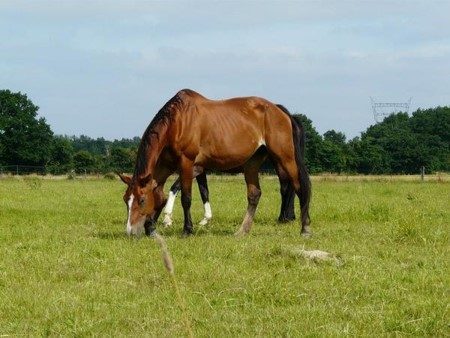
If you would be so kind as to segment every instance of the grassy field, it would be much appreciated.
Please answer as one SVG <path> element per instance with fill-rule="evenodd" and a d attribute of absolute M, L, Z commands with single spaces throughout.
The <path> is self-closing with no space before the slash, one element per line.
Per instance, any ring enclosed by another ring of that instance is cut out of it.
<path fill-rule="evenodd" d="M 262 181 L 263 193 L 251 234 L 247 238 L 237 239 L 232 235 L 243 218 L 246 206 L 245 185 L 241 178 L 212 178 L 210 182 L 213 223 L 207 227 L 196 227 L 195 237 L 180 239 L 182 223 L 180 200 L 176 202 L 174 227 L 161 230 L 173 257 L 176 282 L 185 305 L 185 311 L 177 300 L 173 282 L 163 266 L 160 250 L 152 238 L 130 239 L 125 234 L 126 209 L 122 197 L 124 186 L 117 180 L 42 180 L 35 178 L 0 180 L 0 335 L 123 335 L 184 336 L 191 330 L 195 336 L 373 336 L 394 334 L 424 336 L 449 335 L 449 215 L 450 187 L 449 182 L 379 181 L 349 181 L 317 180 L 313 182 L 312 223 L 313 238 L 300 238 L 298 222 L 277 225 L 279 202 L 278 181 L 266 176 Z M 295 254 L 301 248 L 331 252 L 337 259 L 325 262 L 307 260 Z M 193 193 L 193 219 L 200 222 L 203 212 L 196 187 Z M 183 319 L 186 314 L 190 323 L 188 328 Z"/>

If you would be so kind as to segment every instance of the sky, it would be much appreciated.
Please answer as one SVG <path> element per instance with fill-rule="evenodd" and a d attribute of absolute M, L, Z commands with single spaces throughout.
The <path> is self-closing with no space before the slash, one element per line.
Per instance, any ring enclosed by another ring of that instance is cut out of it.
<path fill-rule="evenodd" d="M 1 0 L 0 5 L 0 88 L 24 93 L 40 108 L 39 116 L 45 117 L 55 134 L 80 135 L 110 139 L 140 136 L 158 110 L 180 89 L 190 88 L 211 99 L 221 99 L 238 96 L 259 96 L 284 105 L 292 112 L 306 114 L 320 133 L 333 129 L 344 132 L 348 139 L 357 136 L 374 122 L 370 97 L 380 102 L 405 102 L 412 98 L 410 111 L 450 104 L 450 1 L 145 1 L 15 1 Z"/>

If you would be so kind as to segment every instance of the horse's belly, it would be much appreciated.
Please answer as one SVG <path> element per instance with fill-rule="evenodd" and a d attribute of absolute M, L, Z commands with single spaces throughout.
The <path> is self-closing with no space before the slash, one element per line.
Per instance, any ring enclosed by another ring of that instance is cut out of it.
<path fill-rule="evenodd" d="M 244 164 L 248 161 L 260 146 L 256 141 L 255 143 L 244 146 L 235 147 L 235 148 L 220 147 L 220 149 L 201 149 L 195 161 L 199 165 L 206 168 L 210 169 L 223 170 L 227 170 L 242 166 Z"/>

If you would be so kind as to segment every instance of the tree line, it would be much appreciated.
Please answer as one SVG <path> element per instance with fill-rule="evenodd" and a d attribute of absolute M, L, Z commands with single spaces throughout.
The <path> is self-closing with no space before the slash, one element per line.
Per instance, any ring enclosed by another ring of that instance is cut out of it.
<path fill-rule="evenodd" d="M 384 174 L 417 174 L 424 165 L 428 172 L 450 171 L 450 106 L 419 109 L 410 116 L 406 113 L 391 114 L 381 122 L 369 127 L 358 137 L 348 140 L 342 132 L 330 130 L 321 135 L 314 126 L 312 121 L 303 114 L 294 114 L 294 118 L 303 124 L 306 136 L 306 160 L 309 171 L 314 174 L 323 172 L 340 173 Z M 139 137 L 110 141 L 103 138 L 91 138 L 85 135 L 77 136 L 55 135 L 44 118 L 36 116 L 39 109 L 25 94 L 12 92 L 8 90 L 0 90 L 0 166 L 16 165 L 45 166 L 47 173 L 62 174 L 74 171 L 80 173 L 104 173 L 116 171 L 132 172 L 140 139 Z M 263 167 L 270 170 L 270 162 Z"/>

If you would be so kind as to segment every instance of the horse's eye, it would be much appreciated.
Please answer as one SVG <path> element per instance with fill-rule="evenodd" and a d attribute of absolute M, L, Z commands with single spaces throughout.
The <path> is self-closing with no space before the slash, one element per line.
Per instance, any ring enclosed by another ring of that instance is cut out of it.
<path fill-rule="evenodd" d="M 144 204 L 145 200 L 144 196 L 143 198 L 142 196 L 139 200 L 139 205 L 142 206 Z"/>

